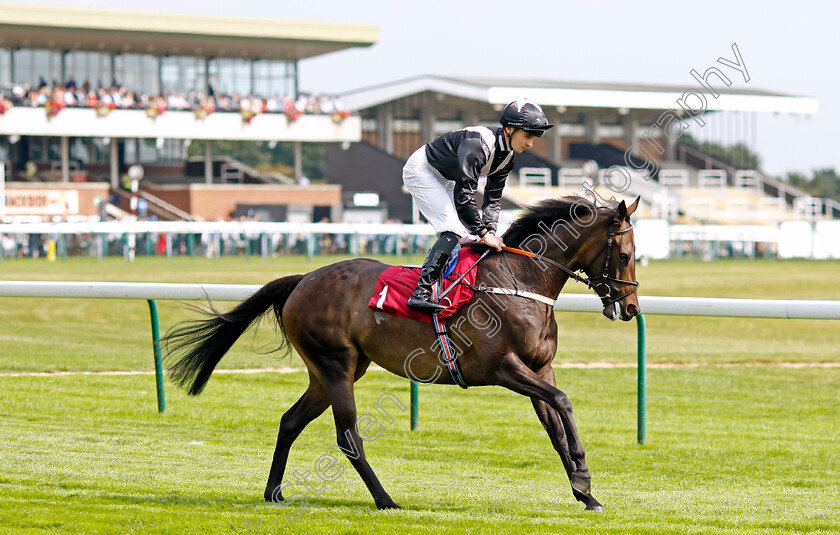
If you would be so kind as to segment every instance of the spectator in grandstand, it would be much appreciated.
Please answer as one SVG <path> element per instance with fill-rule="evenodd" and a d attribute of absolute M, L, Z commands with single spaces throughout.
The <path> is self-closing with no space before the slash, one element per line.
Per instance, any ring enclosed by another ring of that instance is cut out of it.
<path fill-rule="evenodd" d="M 273 95 L 267 98 L 254 94 L 242 95 L 235 93 L 231 95 L 219 94 L 210 86 L 208 96 L 192 90 L 189 94 L 171 92 L 164 89 L 159 95 L 144 93 L 137 93 L 115 82 L 109 87 L 100 84 L 95 88 L 87 78 L 80 87 L 71 76 L 66 85 L 49 86 L 42 76 L 38 88 L 31 88 L 22 84 L 12 85 L 11 100 L 12 104 L 17 106 L 44 107 L 48 105 L 55 110 L 67 107 L 80 107 L 97 108 L 105 106 L 115 109 L 146 109 L 153 105 L 162 110 L 194 110 L 199 107 L 211 111 L 239 112 L 246 109 L 255 113 L 280 113 L 293 114 L 295 119 L 302 114 L 329 114 L 338 110 L 345 110 L 336 97 L 320 96 L 316 97 L 302 92 L 297 99 L 288 96 L 284 98 Z"/>
<path fill-rule="evenodd" d="M 447 307 L 433 301 L 431 288 L 460 238 L 473 234 L 481 242 L 500 251 L 504 244 L 501 238 L 495 235 L 506 178 L 514 166 L 515 155 L 532 147 L 534 139 L 552 127 L 539 105 L 523 99 L 509 103 L 503 110 L 499 120 L 502 128 L 468 127 L 445 134 L 418 149 L 408 160 L 403 169 L 403 181 L 421 212 L 435 229 L 437 239 L 423 265 L 417 286 L 407 303 L 410 308 L 431 312 L 443 310 Z M 482 176 L 487 178 L 482 209 L 478 208 L 475 198 L 479 180 Z"/>

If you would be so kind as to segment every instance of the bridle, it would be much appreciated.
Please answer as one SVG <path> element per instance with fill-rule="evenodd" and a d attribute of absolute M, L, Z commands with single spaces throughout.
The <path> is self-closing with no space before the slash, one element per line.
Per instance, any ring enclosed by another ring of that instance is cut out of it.
<path fill-rule="evenodd" d="M 633 230 L 632 222 L 626 229 L 618 230 L 622 222 L 618 221 L 612 223 L 607 234 L 607 239 L 605 243 L 590 263 L 590 265 L 595 262 L 602 250 L 606 249 L 605 263 L 601 274 L 594 277 L 590 277 L 587 284 L 598 294 L 605 309 L 611 306 L 637 291 L 639 284 L 637 281 L 631 281 L 609 276 L 609 268 L 614 240 L 613 237 L 625 234 Z M 619 297 L 611 298 L 612 288 L 607 282 L 614 282 L 633 286 L 633 288 Z M 593 281 L 602 281 L 596 283 Z"/>
<path fill-rule="evenodd" d="M 614 237 L 625 234 L 633 230 L 632 222 L 627 228 L 619 230 L 622 222 L 614 221 L 607 233 L 607 239 L 586 268 L 579 270 L 585 272 L 596 261 L 602 251 L 606 250 L 604 266 L 600 275 L 587 278 L 578 274 L 569 268 L 547 257 L 520 249 L 504 246 L 502 250 L 530 257 L 553 266 L 563 272 L 571 278 L 586 285 L 594 291 L 601 299 L 604 308 L 608 308 L 637 291 L 640 284 L 636 281 L 630 281 L 610 276 L 609 269 L 614 241 Z M 607 282 L 613 282 L 634 286 L 631 290 L 618 297 L 612 297 L 613 289 Z"/>

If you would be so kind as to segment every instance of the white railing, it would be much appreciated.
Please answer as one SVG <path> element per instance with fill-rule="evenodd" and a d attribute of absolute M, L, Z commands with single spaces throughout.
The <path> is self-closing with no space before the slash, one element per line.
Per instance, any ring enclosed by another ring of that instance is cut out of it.
<path fill-rule="evenodd" d="M 840 301 L 748 299 L 680 297 L 638 296 L 640 311 L 646 315 L 670 315 L 797 319 L 840 319 Z M 599 297 L 593 294 L 560 294 L 554 308 L 556 310 L 580 312 L 600 312 L 604 309 Z"/>
<path fill-rule="evenodd" d="M 761 174 L 754 170 L 740 170 L 735 172 L 733 179 L 734 181 L 734 187 L 739 188 L 749 188 L 756 189 L 759 193 L 763 193 L 762 184 L 763 186 L 763 180 Z"/>
<path fill-rule="evenodd" d="M 4 281 L 0 281 L 0 297 L 110 298 L 121 299 L 192 300 L 206 300 L 235 301 L 247 299 L 263 285 L 227 284 L 143 283 L 106 282 Z M 840 301 L 816 300 L 788 300 L 639 296 L 639 305 L 644 314 L 702 316 L 804 319 L 840 319 Z M 604 309 L 599 297 L 593 294 L 563 294 L 558 295 L 554 309 L 560 311 L 585 312 L 600 312 Z"/>
<path fill-rule="evenodd" d="M 682 169 L 661 169 L 658 176 L 660 184 L 667 187 L 684 189 L 689 187 L 689 174 L 688 170 Z"/>
<path fill-rule="evenodd" d="M 725 170 L 698 170 L 697 175 L 699 189 L 724 189 L 727 185 L 727 174 Z"/>
<path fill-rule="evenodd" d="M 551 177 L 552 173 L 550 168 L 544 168 L 524 167 L 519 170 L 519 185 L 523 188 L 528 188 L 532 186 L 535 186 L 546 189 L 551 187 Z"/>
<path fill-rule="evenodd" d="M 176 221 L 127 221 L 92 222 L 24 223 L 0 223 L 0 234 L 102 234 L 151 233 L 193 234 L 208 233 L 262 233 L 341 234 L 430 235 L 434 234 L 433 228 L 427 224 L 371 224 L 349 223 L 316 223 L 236 221 L 227 222 L 209 221 L 194 222 Z"/>
<path fill-rule="evenodd" d="M 574 188 L 582 186 L 585 182 L 591 184 L 592 180 L 585 176 L 581 168 L 561 168 L 558 173 L 558 185 L 563 188 L 573 187 Z"/>
<path fill-rule="evenodd" d="M 808 197 L 799 197 L 794 199 L 793 210 L 796 215 L 805 219 L 812 220 L 822 217 L 822 200 L 818 198 Z"/>

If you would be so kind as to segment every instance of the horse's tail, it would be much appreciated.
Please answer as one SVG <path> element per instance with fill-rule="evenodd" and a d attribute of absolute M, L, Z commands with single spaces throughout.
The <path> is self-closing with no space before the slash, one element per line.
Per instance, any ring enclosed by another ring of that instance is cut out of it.
<path fill-rule="evenodd" d="M 282 312 L 284 305 L 293 291 L 304 275 L 292 275 L 272 281 L 264 286 L 229 312 L 221 313 L 211 306 L 209 310 L 202 310 L 207 315 L 204 319 L 187 321 L 173 327 L 162 339 L 166 352 L 166 363 L 174 383 L 183 388 L 188 388 L 188 394 L 195 396 L 202 392 L 216 366 L 238 338 L 246 331 L 251 324 L 273 306 L 275 315 L 283 337 L 283 345 L 288 346 L 288 338 L 282 322 Z"/>

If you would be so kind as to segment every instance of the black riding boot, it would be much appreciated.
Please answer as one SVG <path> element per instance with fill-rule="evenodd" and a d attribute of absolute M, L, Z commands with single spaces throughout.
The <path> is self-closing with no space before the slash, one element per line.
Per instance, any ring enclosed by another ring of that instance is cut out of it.
<path fill-rule="evenodd" d="M 452 251 L 457 244 L 459 238 L 456 234 L 449 232 L 443 232 L 431 249 L 422 267 L 417 287 L 407 302 L 407 306 L 412 309 L 433 312 L 444 310 L 446 306 L 432 301 L 432 286 L 437 280 Z"/>

